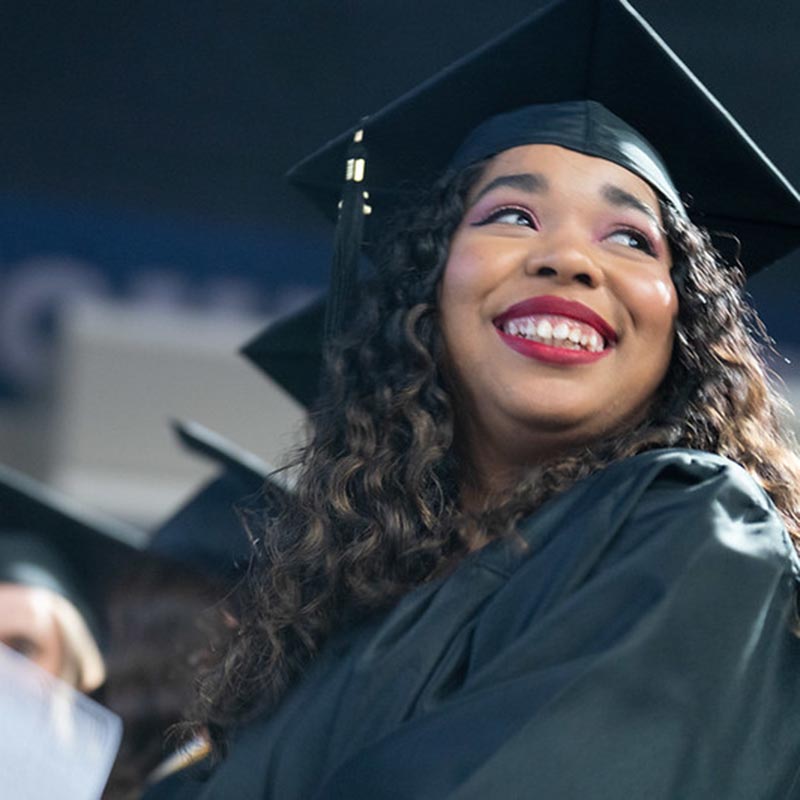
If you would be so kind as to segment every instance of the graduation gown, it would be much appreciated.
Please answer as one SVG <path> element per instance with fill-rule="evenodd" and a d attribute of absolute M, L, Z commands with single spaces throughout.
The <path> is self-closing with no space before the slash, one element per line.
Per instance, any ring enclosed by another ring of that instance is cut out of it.
<path fill-rule="evenodd" d="M 751 800 L 800 797 L 800 641 L 794 633 L 799 565 L 791 542 L 769 498 L 738 465 L 717 456 L 683 449 L 645 453 L 611 466 L 550 501 L 520 526 L 521 539 L 497 540 L 466 558 L 449 576 L 416 589 L 384 616 L 335 635 L 274 713 L 239 730 L 227 758 L 205 784 L 185 785 L 182 796 L 214 800 L 429 800 L 546 799 Z"/>

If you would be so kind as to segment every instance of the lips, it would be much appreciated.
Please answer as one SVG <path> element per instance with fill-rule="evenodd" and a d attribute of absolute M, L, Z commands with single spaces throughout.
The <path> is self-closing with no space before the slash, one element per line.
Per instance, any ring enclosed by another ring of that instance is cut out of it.
<path fill-rule="evenodd" d="M 538 315 L 555 315 L 575 320 L 588 325 L 599 333 L 603 337 L 606 347 L 615 344 L 618 338 L 616 331 L 598 314 L 588 307 L 579 302 L 555 296 L 545 295 L 527 299 L 513 305 L 496 318 L 494 322 L 496 327 L 501 328 L 509 321 L 526 317 Z"/>
<path fill-rule="evenodd" d="M 569 365 L 590 364 L 609 354 L 618 338 L 615 330 L 600 316 L 582 303 L 554 296 L 545 295 L 525 300 L 513 305 L 493 321 L 501 340 L 512 349 L 530 358 L 555 364 Z"/>

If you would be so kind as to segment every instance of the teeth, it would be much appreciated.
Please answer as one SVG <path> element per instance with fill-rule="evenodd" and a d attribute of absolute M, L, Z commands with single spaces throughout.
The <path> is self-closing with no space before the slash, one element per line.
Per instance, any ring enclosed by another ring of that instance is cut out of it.
<path fill-rule="evenodd" d="M 554 327 L 552 335 L 554 339 L 559 340 L 565 340 L 568 338 L 570 331 L 569 325 L 565 322 L 560 322 Z"/>
<path fill-rule="evenodd" d="M 539 318 L 529 317 L 510 320 L 502 326 L 506 333 L 550 345 L 573 350 L 586 350 L 590 352 L 601 352 L 605 346 L 603 338 L 595 329 L 588 329 L 588 325 L 566 318 L 559 318 L 553 319 L 553 314 L 548 318 Z"/>
<path fill-rule="evenodd" d="M 544 339 L 548 339 L 551 337 L 553 332 L 551 323 L 547 320 L 541 320 L 536 327 L 536 333 L 540 338 Z"/>

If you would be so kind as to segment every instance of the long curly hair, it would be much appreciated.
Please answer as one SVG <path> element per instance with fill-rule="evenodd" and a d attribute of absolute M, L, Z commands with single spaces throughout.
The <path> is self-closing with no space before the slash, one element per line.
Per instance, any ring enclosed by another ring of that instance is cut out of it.
<path fill-rule="evenodd" d="M 655 448 L 684 447 L 719 453 L 743 464 L 771 496 L 795 539 L 800 538 L 800 463 L 780 424 L 781 404 L 761 354 L 768 340 L 743 295 L 743 270 L 721 263 L 706 234 L 662 203 L 662 215 L 673 257 L 673 278 L 680 298 L 673 357 L 648 417 L 632 430 L 617 432 L 529 471 L 506 496 L 494 498 L 482 512 L 467 512 L 459 502 L 465 467 L 454 436 L 458 414 L 448 389 L 436 298 L 452 237 L 463 215 L 467 193 L 482 171 L 481 164 L 440 180 L 398 223 L 375 259 L 376 271 L 359 300 L 358 322 L 330 351 L 326 365 L 326 392 L 310 416 L 307 439 L 293 461 L 298 473 L 296 493 L 282 500 L 279 515 L 249 521 L 259 553 L 241 629 L 233 646 L 202 681 L 197 714 L 223 744 L 225 728 L 275 705 L 335 628 L 386 607 L 418 585 L 452 568 L 461 556 L 492 538 L 512 533 L 519 519 L 579 480 L 617 460 Z"/>

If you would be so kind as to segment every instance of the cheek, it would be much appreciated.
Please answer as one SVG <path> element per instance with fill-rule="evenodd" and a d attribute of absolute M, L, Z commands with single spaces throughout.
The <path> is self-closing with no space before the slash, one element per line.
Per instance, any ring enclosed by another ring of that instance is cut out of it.
<path fill-rule="evenodd" d="M 480 271 L 474 256 L 454 241 L 438 289 L 438 301 L 443 333 L 447 340 L 448 332 L 457 323 L 460 316 L 479 293 L 479 289 L 477 285 Z"/>
<path fill-rule="evenodd" d="M 670 278 L 651 278 L 636 279 L 629 281 L 626 286 L 627 304 L 636 325 L 642 331 L 654 336 L 663 337 L 671 349 L 672 333 L 678 309 L 677 291 Z"/>
<path fill-rule="evenodd" d="M 678 301 L 675 286 L 671 279 L 661 279 L 656 281 L 653 291 L 656 304 L 660 304 L 673 318 L 677 313 L 677 309 Z"/>
<path fill-rule="evenodd" d="M 503 283 L 514 269 L 519 257 L 519 243 L 514 241 L 503 241 L 488 235 L 481 230 L 467 227 L 457 231 L 451 242 L 449 253 L 442 280 L 446 296 L 450 295 L 472 301 L 485 295 Z"/>
<path fill-rule="evenodd" d="M 442 279 L 440 291 L 440 302 L 445 306 L 451 303 L 467 297 L 478 289 L 481 277 L 484 272 L 482 256 L 473 248 L 468 248 L 455 240 L 452 244 Z"/>
<path fill-rule="evenodd" d="M 660 385 L 667 373 L 673 352 L 675 339 L 675 325 L 678 309 L 678 299 L 676 290 L 671 280 L 659 280 L 652 283 L 643 296 L 643 308 L 646 309 L 647 319 L 645 337 L 648 343 L 648 348 L 653 356 L 653 375 L 656 385 Z"/>

